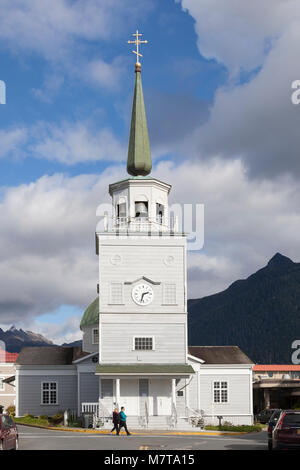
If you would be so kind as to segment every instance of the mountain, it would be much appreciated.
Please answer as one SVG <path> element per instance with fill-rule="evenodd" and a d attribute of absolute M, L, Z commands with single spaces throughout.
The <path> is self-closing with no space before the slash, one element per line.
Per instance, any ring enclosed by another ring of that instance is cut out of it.
<path fill-rule="evenodd" d="M 13 325 L 9 330 L 5 331 L 0 328 L 0 340 L 4 341 L 6 349 L 6 351 L 11 352 L 20 352 L 21 349 L 26 346 L 50 346 L 54 345 L 53 342 L 47 339 L 43 336 L 39 334 L 29 331 L 25 331 L 21 329 L 16 329 Z"/>
<path fill-rule="evenodd" d="M 256 363 L 291 363 L 292 350 L 291 345 L 294 340 L 300 339 L 300 263 L 295 263 L 289 258 L 277 253 L 266 266 L 244 280 L 239 280 L 235 282 L 222 292 L 199 299 L 188 300 L 188 311 L 189 345 L 237 345 Z"/>
<path fill-rule="evenodd" d="M 62 346 L 65 347 L 81 347 L 82 345 L 82 340 L 77 340 L 75 341 L 74 341 L 70 343 L 63 343 Z"/>

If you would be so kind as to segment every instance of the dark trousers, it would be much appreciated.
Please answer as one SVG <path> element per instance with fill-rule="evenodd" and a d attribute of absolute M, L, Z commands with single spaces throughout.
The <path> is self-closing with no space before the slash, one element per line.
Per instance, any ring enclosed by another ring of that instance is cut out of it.
<path fill-rule="evenodd" d="M 119 430 L 118 435 L 122 427 L 124 427 L 125 430 L 127 434 L 130 434 L 127 428 L 127 426 L 126 421 L 120 421 L 119 428 Z"/>
<path fill-rule="evenodd" d="M 112 433 L 115 429 L 118 435 L 119 432 L 119 423 L 115 422 L 113 422 L 114 427 L 113 427 L 111 431 Z"/>

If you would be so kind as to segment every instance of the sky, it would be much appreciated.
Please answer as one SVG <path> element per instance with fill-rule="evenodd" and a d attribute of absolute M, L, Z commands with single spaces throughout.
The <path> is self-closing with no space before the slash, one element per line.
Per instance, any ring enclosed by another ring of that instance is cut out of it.
<path fill-rule="evenodd" d="M 95 251 L 96 208 L 101 202 L 109 203 L 108 184 L 126 176 L 126 164 L 134 75 L 135 56 L 127 42 L 138 27 L 148 42 L 142 49 L 142 76 L 153 164 L 153 176 L 172 184 L 171 202 L 205 204 L 205 242 L 203 250 L 188 253 L 188 285 L 190 298 L 202 297 L 225 289 L 234 281 L 248 276 L 265 265 L 277 251 L 299 262 L 300 204 L 300 157 L 299 153 L 300 105 L 292 104 L 292 82 L 300 79 L 300 4 L 298 0 L 162 0 L 1 0 L 0 21 L 0 79 L 6 83 L 6 104 L 0 106 L 0 326 L 6 330 L 12 325 L 43 334 L 58 344 L 81 338 L 79 323 L 84 310 L 96 298 L 97 266 Z"/>

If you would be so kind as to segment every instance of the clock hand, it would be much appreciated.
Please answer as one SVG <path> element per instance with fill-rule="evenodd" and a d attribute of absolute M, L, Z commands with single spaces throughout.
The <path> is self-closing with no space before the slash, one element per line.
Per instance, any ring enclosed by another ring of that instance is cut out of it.
<path fill-rule="evenodd" d="M 142 301 L 144 296 L 148 293 L 147 292 L 143 292 L 145 293 L 142 293 L 141 300 Z"/>

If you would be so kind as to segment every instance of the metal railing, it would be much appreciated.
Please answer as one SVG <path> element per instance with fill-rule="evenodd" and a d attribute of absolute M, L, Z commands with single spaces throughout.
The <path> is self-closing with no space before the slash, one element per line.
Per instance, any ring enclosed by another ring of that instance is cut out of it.
<path fill-rule="evenodd" d="M 95 413 L 97 416 L 98 418 L 99 414 L 99 403 L 97 402 L 95 403 L 82 403 L 81 406 L 81 412 L 83 413 L 87 412 L 91 413 Z"/>
<path fill-rule="evenodd" d="M 149 403 L 145 402 L 145 415 L 146 427 L 148 427 L 149 421 L 149 415 L 148 404 Z"/>
<path fill-rule="evenodd" d="M 175 403 L 172 403 L 171 415 L 170 424 L 171 427 L 176 428 L 177 424 L 177 409 Z"/>
<path fill-rule="evenodd" d="M 202 410 L 196 410 L 186 405 L 187 414 L 188 416 L 188 420 L 193 426 L 197 427 L 204 428 L 204 411 Z M 189 412 L 190 410 L 191 414 Z"/>
<path fill-rule="evenodd" d="M 101 402 L 97 402 L 93 403 L 89 402 L 86 402 L 81 404 L 81 413 L 93 413 L 93 427 L 105 426 L 103 425 L 105 424 L 103 423 L 112 421 L 112 413 L 106 408 L 105 408 Z"/>
<path fill-rule="evenodd" d="M 143 232 L 151 230 L 156 231 L 178 231 L 178 219 L 170 218 L 170 221 L 165 217 L 158 216 L 154 217 L 110 217 L 107 213 L 104 217 L 104 231 L 119 231 L 126 230 L 138 232 Z"/>

